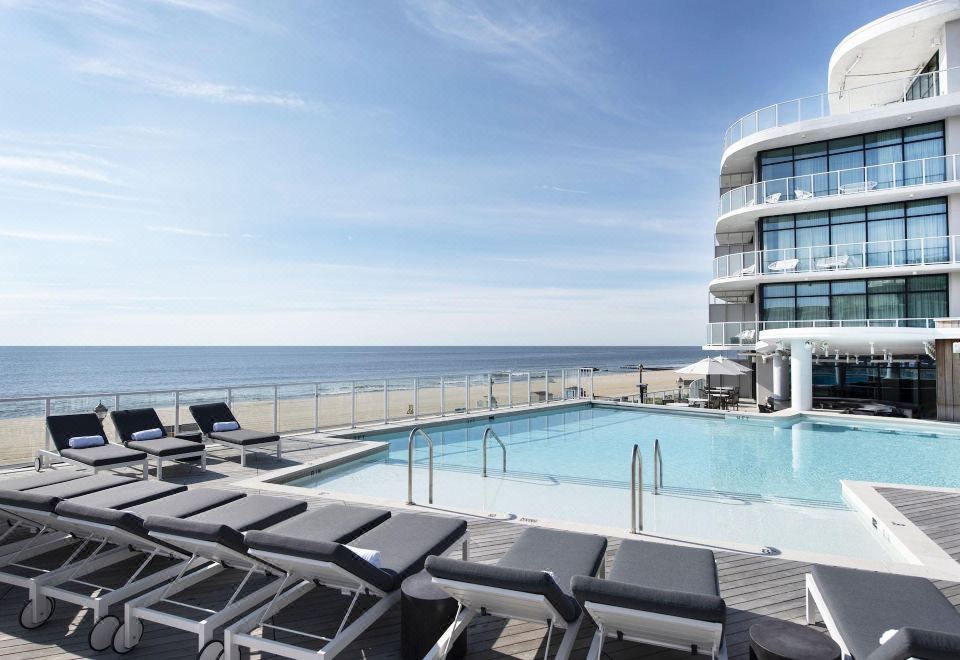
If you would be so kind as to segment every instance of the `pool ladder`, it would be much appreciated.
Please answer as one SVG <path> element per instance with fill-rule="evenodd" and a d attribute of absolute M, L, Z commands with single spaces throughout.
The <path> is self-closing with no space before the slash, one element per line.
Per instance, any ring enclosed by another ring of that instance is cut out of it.
<path fill-rule="evenodd" d="M 428 477 L 429 481 L 428 490 L 428 503 L 433 504 L 433 485 L 434 481 L 433 464 L 433 443 L 431 437 L 419 426 L 411 430 L 408 439 L 408 494 L 406 504 L 411 505 L 415 504 L 413 497 L 413 472 L 415 440 L 417 434 L 422 435 L 427 443 L 429 455 L 428 462 Z"/>
<path fill-rule="evenodd" d="M 631 504 L 630 533 L 636 534 L 643 530 L 643 483 L 642 454 L 638 444 L 634 444 L 632 452 L 630 475 L 630 500 Z M 654 461 L 653 494 L 657 496 L 662 485 L 663 472 L 662 463 L 662 457 L 659 440 L 656 438 L 654 448 Z"/>
<path fill-rule="evenodd" d="M 502 451 L 502 470 L 505 474 L 507 467 L 507 451 L 504 444 L 492 427 L 488 426 L 484 432 L 482 440 L 482 476 L 487 478 L 487 450 L 488 438 L 491 434 L 499 445 Z"/>

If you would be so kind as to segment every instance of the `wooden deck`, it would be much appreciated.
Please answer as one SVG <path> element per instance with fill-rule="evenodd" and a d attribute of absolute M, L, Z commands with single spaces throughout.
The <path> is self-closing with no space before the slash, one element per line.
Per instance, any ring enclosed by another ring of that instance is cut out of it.
<path fill-rule="evenodd" d="M 717 556 L 722 593 L 729 607 L 726 635 L 730 659 L 747 660 L 748 628 L 754 623 L 770 618 L 804 622 L 804 577 L 809 565 L 775 558 L 718 551 Z M 41 658 L 115 657 L 111 651 L 93 655 L 86 640 L 91 626 L 90 615 L 78 616 L 78 608 L 59 602 L 51 620 L 42 628 L 27 632 L 16 621 L 25 599 L 24 590 L 0 587 L 0 657 Z M 344 444 L 328 445 L 289 441 L 282 463 L 267 457 L 253 458 L 249 467 L 241 468 L 232 453 L 212 454 L 207 474 L 180 465 L 164 470 L 168 481 L 220 488 L 241 488 L 236 483 L 263 471 L 311 459 L 343 449 Z M 474 622 L 469 631 L 469 657 L 477 660 L 544 657 L 545 626 L 484 617 Z M 276 620 L 276 625 L 306 628 L 329 634 L 335 629 L 348 599 L 330 590 L 316 590 Z M 196 637 L 146 622 L 143 640 L 127 657 L 167 659 L 196 657 Z M 478 519 L 469 520 L 472 559 L 493 563 L 503 554 L 523 528 L 518 524 Z M 365 659 L 399 657 L 399 610 L 397 606 L 339 657 Z M 627 643 L 607 642 L 604 655 L 611 659 L 677 660 L 690 657 L 689 653 L 673 652 Z M 573 658 L 584 658 L 594 626 L 587 622 L 581 631 Z M 960 605 L 960 585 L 941 582 L 937 585 L 955 605 Z M 206 588 L 192 598 L 207 604 L 226 597 L 215 588 Z M 620 539 L 611 538 L 607 561 L 611 561 Z M 311 507 L 324 503 L 321 498 L 310 498 Z M 561 636 L 555 635 L 552 653 Z M 960 508 L 960 496 L 951 505 Z M 113 612 L 122 617 L 122 607 Z"/>
<path fill-rule="evenodd" d="M 936 491 L 905 488 L 877 488 L 878 492 L 893 505 L 909 520 L 919 528 L 956 561 L 960 562 L 960 494 Z"/>

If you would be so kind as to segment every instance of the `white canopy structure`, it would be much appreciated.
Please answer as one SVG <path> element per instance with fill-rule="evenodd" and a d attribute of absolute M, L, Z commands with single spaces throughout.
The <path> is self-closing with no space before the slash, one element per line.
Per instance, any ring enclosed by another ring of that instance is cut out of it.
<path fill-rule="evenodd" d="M 706 358 L 688 366 L 678 369 L 676 373 L 683 375 L 703 377 L 704 376 L 738 376 L 745 373 L 749 373 L 751 369 L 731 360 L 722 357 L 716 357 Z"/>

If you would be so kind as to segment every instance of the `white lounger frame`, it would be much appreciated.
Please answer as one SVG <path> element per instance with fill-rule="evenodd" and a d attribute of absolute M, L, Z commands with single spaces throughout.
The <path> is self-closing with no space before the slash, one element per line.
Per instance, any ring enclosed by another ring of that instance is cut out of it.
<path fill-rule="evenodd" d="M 216 438 L 211 437 L 206 434 L 201 434 L 205 443 L 215 444 L 226 448 L 237 449 L 240 451 L 240 465 L 246 468 L 247 452 L 270 453 L 275 453 L 277 461 L 282 458 L 282 438 L 274 442 L 270 442 L 258 443 L 250 445 L 242 445 Z"/>
<path fill-rule="evenodd" d="M 253 551 L 260 558 L 284 569 L 286 573 L 270 602 L 224 630 L 225 660 L 240 660 L 240 648 L 268 653 L 295 660 L 328 660 L 338 654 L 398 602 L 401 592 L 399 587 L 389 592 L 384 592 L 333 563 L 271 552 Z M 346 595 L 353 596 L 333 638 L 267 624 L 268 620 L 319 585 L 341 590 Z M 271 640 L 251 633 L 258 628 L 267 628 L 295 634 L 325 642 L 317 652 L 300 646 Z M 348 625 L 349 617 L 361 594 L 378 597 L 379 601 Z M 469 533 L 464 533 L 450 547 L 460 544 L 463 559 L 469 558 Z M 295 580 L 300 582 L 284 592 L 288 583 Z"/>
<path fill-rule="evenodd" d="M 805 604 L 805 617 L 808 625 L 813 625 L 817 622 L 815 614 L 819 612 L 827 628 L 831 638 L 837 643 L 841 650 L 841 659 L 846 660 L 852 660 L 852 656 L 838 629 L 832 614 L 829 610 L 812 574 L 807 572 L 805 580 L 806 587 Z"/>
<path fill-rule="evenodd" d="M 565 628 L 565 632 L 555 656 L 555 660 L 568 660 L 584 617 L 583 613 L 573 622 L 567 622 L 545 596 L 518 591 L 434 577 L 432 581 L 458 601 L 458 613 L 453 622 L 427 654 L 423 660 L 440 660 L 444 658 L 460 635 L 464 632 L 475 617 L 483 613 L 508 619 L 516 619 L 548 626 L 544 657 L 548 658 L 550 644 L 554 627 Z M 602 577 L 605 569 L 602 561 L 599 570 Z"/>
<path fill-rule="evenodd" d="M 205 472 L 207 468 L 207 462 L 206 447 L 201 443 L 196 443 L 202 448 L 196 452 L 186 453 L 182 453 L 166 456 L 154 456 L 155 460 L 156 480 L 163 480 L 163 461 L 181 462 L 185 462 L 184 459 L 200 457 L 200 463 L 201 471 Z M 152 456 L 148 453 L 148 460 Z"/>
<path fill-rule="evenodd" d="M 51 467 L 54 461 L 61 461 L 75 466 L 85 470 L 91 470 L 94 475 L 102 471 L 112 471 L 129 467 L 140 468 L 142 475 L 141 479 L 148 480 L 149 470 L 149 456 L 147 455 L 143 458 L 121 463 L 117 463 L 101 466 L 93 466 L 79 461 L 75 459 L 65 457 L 56 451 L 42 449 L 37 451 L 36 459 L 37 463 L 36 468 L 38 472 L 41 471 L 47 467 Z"/>
<path fill-rule="evenodd" d="M 250 579 L 256 574 L 269 575 L 282 572 L 249 555 L 217 543 L 176 535 L 151 532 L 151 536 L 191 553 L 189 560 L 181 565 L 181 570 L 170 583 L 127 601 L 124 607 L 124 621 L 118 634 L 127 650 L 139 643 L 143 630 L 142 619 L 198 635 L 198 652 L 213 639 L 214 630 L 273 596 L 280 577 L 241 598 L 240 594 Z M 171 599 L 171 597 L 228 569 L 244 570 L 243 577 L 225 605 L 217 609 L 205 608 Z M 158 604 L 170 604 L 202 613 L 206 616 L 200 620 L 168 613 L 152 607 Z M 193 571 L 198 565 L 203 567 Z"/>
<path fill-rule="evenodd" d="M 587 660 L 599 660 L 603 644 L 607 636 L 630 641 L 688 652 L 695 646 L 700 654 L 709 651 L 711 659 L 726 660 L 727 652 L 721 624 L 586 601 L 584 607 L 598 626 L 587 654 Z"/>

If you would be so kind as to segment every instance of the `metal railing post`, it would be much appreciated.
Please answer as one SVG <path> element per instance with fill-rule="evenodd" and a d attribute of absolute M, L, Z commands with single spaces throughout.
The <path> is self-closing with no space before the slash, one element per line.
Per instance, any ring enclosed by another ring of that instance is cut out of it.
<path fill-rule="evenodd" d="M 633 447 L 631 462 L 630 488 L 631 508 L 630 533 L 635 534 L 643 530 L 643 500 L 642 465 L 642 458 L 639 447 L 636 443 Z"/>
<path fill-rule="evenodd" d="M 470 375 L 465 375 L 464 392 L 464 412 L 470 412 L 470 407 L 469 403 L 470 401 Z"/>
<path fill-rule="evenodd" d="M 314 386 L 314 433 L 317 433 L 319 430 L 319 409 L 320 397 L 319 384 L 315 383 Z"/>
<path fill-rule="evenodd" d="M 414 380 L 413 406 L 414 416 L 414 420 L 418 419 L 419 413 L 419 378 L 415 377 Z"/>
<path fill-rule="evenodd" d="M 47 427 L 46 423 L 44 423 L 44 446 L 46 450 L 50 450 L 50 444 L 51 438 L 49 430 Z M 45 419 L 50 416 L 51 412 L 51 400 L 49 397 L 44 399 L 44 417 Z"/>
<path fill-rule="evenodd" d="M 531 372 L 528 371 L 526 375 L 527 375 L 527 406 L 532 405 L 532 395 L 531 376 Z"/>
<path fill-rule="evenodd" d="M 445 414 L 445 392 L 445 378 L 441 374 L 440 379 L 440 415 L 442 418 Z"/>
<path fill-rule="evenodd" d="M 389 421 L 389 403 L 388 384 L 388 380 L 384 378 L 383 387 L 383 400 L 384 412 L 383 414 L 384 424 L 387 424 Z"/>
<path fill-rule="evenodd" d="M 226 402 L 227 406 L 232 408 L 233 397 L 232 396 L 232 388 L 227 388 L 226 393 Z"/>
<path fill-rule="evenodd" d="M 356 428 L 356 381 L 351 381 L 351 428 Z"/>
<path fill-rule="evenodd" d="M 545 402 L 550 402 L 549 375 L 549 370 L 545 370 L 544 373 L 545 386 L 544 399 Z"/>
<path fill-rule="evenodd" d="M 415 427 L 410 433 L 408 437 L 408 492 L 406 505 L 411 505 L 415 504 L 413 497 L 413 475 L 414 453 L 414 446 L 415 436 L 419 433 L 426 439 L 428 446 L 428 454 L 429 458 L 428 467 L 429 474 L 428 497 L 428 504 L 433 504 L 433 442 L 429 435 L 420 427 Z"/>
<path fill-rule="evenodd" d="M 513 404 L 512 399 L 512 377 L 513 373 L 512 368 L 508 373 L 508 407 L 512 407 Z"/>
<path fill-rule="evenodd" d="M 175 395 L 174 400 L 175 404 L 174 417 L 174 433 L 176 436 L 180 431 L 180 393 L 178 389 L 174 393 Z"/>
<path fill-rule="evenodd" d="M 273 432 L 276 433 L 280 428 L 280 395 L 275 384 L 273 387 Z"/>
<path fill-rule="evenodd" d="M 488 386 L 488 396 L 487 394 L 488 402 L 488 410 L 493 410 L 493 376 L 492 372 L 487 374 Z"/>

